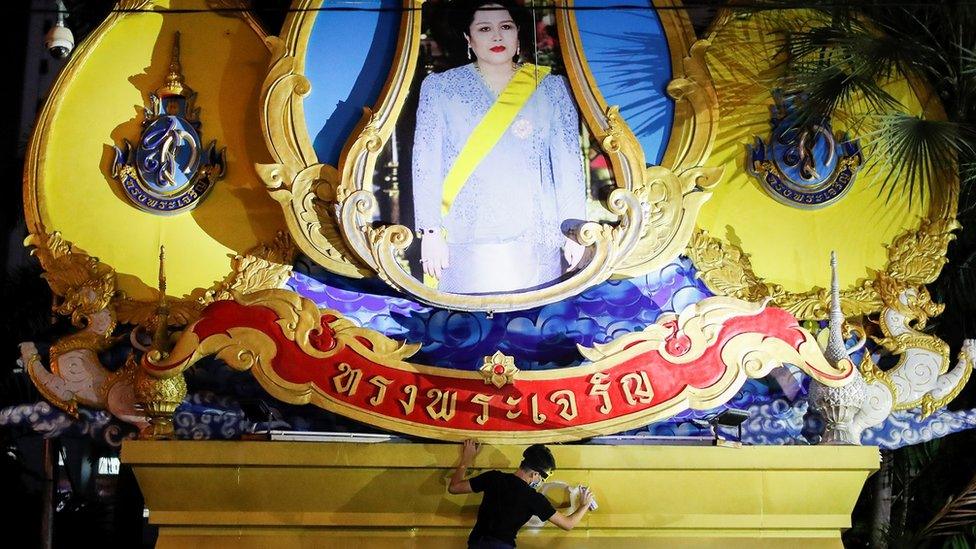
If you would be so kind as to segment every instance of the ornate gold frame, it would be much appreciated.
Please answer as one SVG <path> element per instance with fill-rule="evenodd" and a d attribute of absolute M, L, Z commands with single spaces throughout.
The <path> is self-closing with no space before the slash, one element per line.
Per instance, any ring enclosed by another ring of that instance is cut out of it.
<path fill-rule="evenodd" d="M 526 292 L 475 296 L 444 293 L 426 286 L 403 269 L 396 257 L 413 242 L 412 231 L 401 225 L 371 227 L 372 213 L 376 205 L 369 181 L 379 153 L 389 138 L 403 106 L 416 65 L 420 35 L 420 8 L 424 0 L 405 0 L 395 60 L 387 82 L 374 109 L 364 105 L 365 114 L 335 167 L 318 163 L 304 118 L 303 98 L 311 89 L 304 75 L 304 62 L 312 26 L 321 0 L 300 0 L 286 23 L 281 39 L 268 39 L 274 52 L 271 67 L 262 89 L 262 129 L 275 164 L 255 166 L 273 197 L 280 203 L 298 247 L 313 260 L 336 274 L 355 277 L 376 275 L 395 288 L 430 304 L 458 310 L 508 311 L 535 307 L 564 299 L 614 275 L 629 276 L 645 273 L 673 259 L 685 246 L 692 233 L 696 215 L 722 171 L 702 167 L 714 139 L 717 123 L 717 100 L 703 58 L 707 42 L 695 42 L 688 19 L 675 8 L 660 11 L 672 54 L 675 75 L 667 90 L 676 101 L 674 126 L 663 166 L 646 167 L 641 146 L 615 106 L 605 103 L 586 62 L 572 9 L 559 9 L 558 26 L 571 86 L 586 121 L 611 158 L 618 187 L 609 197 L 607 207 L 620 218 L 616 224 L 585 223 L 577 240 L 592 247 L 592 260 L 571 278 L 548 288 Z M 655 6 L 677 8 L 677 2 L 661 0 Z M 572 0 L 559 0 L 556 7 L 572 8 Z"/>

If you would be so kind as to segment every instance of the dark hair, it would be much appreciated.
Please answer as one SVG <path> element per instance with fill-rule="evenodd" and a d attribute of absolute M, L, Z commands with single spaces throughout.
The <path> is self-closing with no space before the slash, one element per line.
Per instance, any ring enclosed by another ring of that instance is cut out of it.
<path fill-rule="evenodd" d="M 503 9 L 508 11 L 517 27 L 520 29 L 524 28 L 525 18 L 524 8 L 512 0 L 462 0 L 457 3 L 455 24 L 460 35 L 468 33 L 476 12 L 488 6 L 500 6 L 495 9 Z"/>
<path fill-rule="evenodd" d="M 547 474 L 553 470 L 556 466 L 554 458 L 550 450 L 545 446 L 541 444 L 534 444 L 526 449 L 523 453 L 523 459 L 520 465 L 520 469 L 528 471 L 529 470 L 536 471 L 542 474 Z"/>

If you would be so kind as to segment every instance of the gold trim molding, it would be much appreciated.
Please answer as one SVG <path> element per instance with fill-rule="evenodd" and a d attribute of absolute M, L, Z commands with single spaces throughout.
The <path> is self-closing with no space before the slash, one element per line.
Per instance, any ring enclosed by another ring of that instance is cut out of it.
<path fill-rule="evenodd" d="M 159 302 L 134 300 L 115 288 L 116 271 L 63 238 L 58 231 L 44 236 L 32 234 L 25 239 L 24 246 L 33 247 L 31 254 L 38 258 L 53 293 L 63 301 L 54 310 L 60 314 L 71 315 L 74 325 L 82 327 L 84 316 L 100 308 L 109 308 L 118 322 L 150 328 Z M 219 299 L 228 299 L 237 294 L 247 294 L 262 290 L 281 288 L 291 273 L 295 250 L 289 234 L 280 231 L 273 243 L 260 244 L 242 255 L 235 256 L 232 261 L 233 270 L 224 280 L 216 282 L 210 289 L 201 289 L 179 299 L 167 297 L 169 312 L 167 323 L 173 327 L 182 327 L 195 321 L 207 304 Z M 87 303 L 96 296 L 97 302 Z"/>
<path fill-rule="evenodd" d="M 712 292 L 751 301 L 769 298 L 774 305 L 786 309 L 799 319 L 824 320 L 828 317 L 830 296 L 827 288 L 816 287 L 806 292 L 788 292 L 781 285 L 768 282 L 754 272 L 748 255 L 739 247 L 712 236 L 705 230 L 697 228 L 685 252 L 698 270 L 698 275 Z M 952 233 L 961 226 L 953 219 L 929 219 L 922 220 L 918 229 L 906 231 L 888 245 L 888 261 L 884 270 L 873 280 L 864 279 L 841 293 L 841 307 L 846 317 L 860 316 L 880 312 L 884 307 L 880 285 L 893 283 L 900 289 L 914 289 L 934 281 L 947 261 L 945 257 L 948 245 L 956 236 Z"/>

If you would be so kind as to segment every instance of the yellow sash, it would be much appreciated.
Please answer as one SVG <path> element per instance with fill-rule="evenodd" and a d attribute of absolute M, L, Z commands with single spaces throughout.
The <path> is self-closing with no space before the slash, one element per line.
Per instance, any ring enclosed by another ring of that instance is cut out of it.
<path fill-rule="evenodd" d="M 489 110 L 471 133 L 461 151 L 455 160 L 443 183 L 441 215 L 446 215 L 457 196 L 473 172 L 506 131 L 529 98 L 533 94 L 541 80 L 550 73 L 551 68 L 526 63 L 516 72 Z"/>

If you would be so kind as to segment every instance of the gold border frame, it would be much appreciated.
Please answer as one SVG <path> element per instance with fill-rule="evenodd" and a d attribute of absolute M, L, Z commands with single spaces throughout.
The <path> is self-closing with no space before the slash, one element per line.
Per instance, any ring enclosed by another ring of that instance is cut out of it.
<path fill-rule="evenodd" d="M 687 16 L 676 8 L 658 12 L 671 50 L 673 75 L 667 91 L 675 101 L 675 117 L 663 165 L 645 168 L 644 151 L 615 106 L 605 104 L 586 63 L 572 9 L 559 9 L 557 25 L 571 85 L 586 121 L 609 154 L 615 172 L 624 176 L 608 200 L 608 209 L 620 217 L 616 225 L 584 224 L 578 240 L 592 246 L 594 259 L 572 277 L 556 285 L 536 291 L 475 296 L 444 293 L 428 287 L 403 270 L 396 256 L 413 241 L 412 231 L 402 225 L 370 227 L 376 202 L 369 181 L 378 155 L 389 138 L 409 90 L 418 56 L 422 0 L 405 0 L 395 60 L 375 108 L 364 107 L 365 114 L 344 148 L 337 167 L 318 163 L 304 118 L 303 102 L 311 87 L 303 71 L 311 30 L 322 0 L 297 0 L 280 39 L 269 38 L 274 54 L 269 74 L 262 89 L 262 130 L 275 164 L 255 166 L 273 196 L 280 203 L 296 243 L 307 256 L 334 273 L 354 277 L 376 275 L 395 288 L 429 304 L 457 310 L 507 311 L 524 309 L 559 301 L 612 276 L 632 276 L 645 273 L 672 260 L 684 249 L 694 230 L 694 220 L 722 171 L 702 167 L 716 133 L 718 112 L 716 98 L 703 58 L 707 42 L 695 41 Z M 681 7 L 672 0 L 654 0 L 655 7 Z M 572 0 L 559 0 L 556 7 L 572 8 Z"/>

